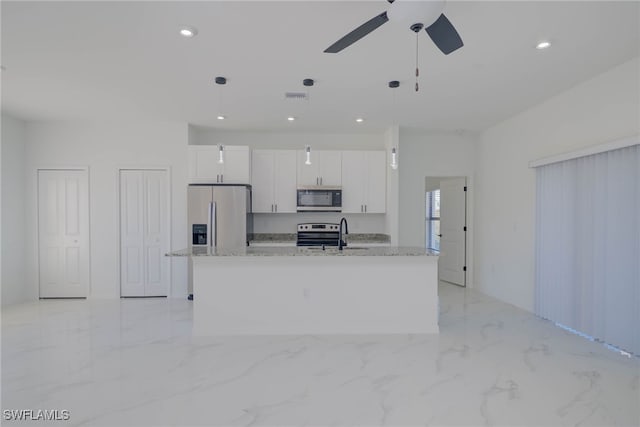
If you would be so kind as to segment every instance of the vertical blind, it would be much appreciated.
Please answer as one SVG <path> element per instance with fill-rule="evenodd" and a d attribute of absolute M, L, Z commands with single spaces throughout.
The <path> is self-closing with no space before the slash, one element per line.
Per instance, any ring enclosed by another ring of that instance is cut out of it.
<path fill-rule="evenodd" d="M 542 166 L 536 169 L 537 190 L 536 221 L 536 315 L 571 328 L 626 351 L 640 356 L 640 144 L 628 147 Z"/>

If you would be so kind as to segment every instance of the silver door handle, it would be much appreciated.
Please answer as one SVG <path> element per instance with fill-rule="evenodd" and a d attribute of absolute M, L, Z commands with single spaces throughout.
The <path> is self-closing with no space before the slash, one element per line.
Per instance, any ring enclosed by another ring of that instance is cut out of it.
<path fill-rule="evenodd" d="M 277 213 L 278 208 L 276 203 L 275 205 L 275 212 Z"/>
<path fill-rule="evenodd" d="M 363 212 L 363 205 L 361 205 L 361 212 Z"/>
<path fill-rule="evenodd" d="M 209 246 L 216 247 L 217 241 L 217 227 L 216 206 L 216 202 L 212 202 L 209 204 L 210 208 L 210 215 L 209 219 L 210 223 L 210 239 Z"/>
<path fill-rule="evenodd" d="M 366 214 L 367 210 L 367 206 L 365 203 L 364 207 L 364 211 Z"/>
<path fill-rule="evenodd" d="M 219 183 L 219 174 L 217 174 L 216 182 Z"/>
<path fill-rule="evenodd" d="M 220 182 L 223 183 L 224 181 L 224 179 L 223 174 L 220 174 Z"/>
<path fill-rule="evenodd" d="M 213 204 L 211 201 L 208 205 L 207 227 L 206 240 L 206 244 L 208 247 L 211 246 L 212 222 L 212 218 Z"/>
<path fill-rule="evenodd" d="M 324 184 L 323 183 L 323 179 L 324 178 L 320 177 L 320 185 Z"/>

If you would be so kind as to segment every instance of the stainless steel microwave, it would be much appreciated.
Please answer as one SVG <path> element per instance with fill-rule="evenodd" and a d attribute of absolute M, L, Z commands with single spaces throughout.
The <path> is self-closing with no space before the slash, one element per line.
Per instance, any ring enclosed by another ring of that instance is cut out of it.
<path fill-rule="evenodd" d="M 299 187 L 297 190 L 297 212 L 307 212 L 311 211 L 320 212 L 342 212 L 342 191 L 341 187 L 317 186 L 309 186 L 307 187 Z"/>

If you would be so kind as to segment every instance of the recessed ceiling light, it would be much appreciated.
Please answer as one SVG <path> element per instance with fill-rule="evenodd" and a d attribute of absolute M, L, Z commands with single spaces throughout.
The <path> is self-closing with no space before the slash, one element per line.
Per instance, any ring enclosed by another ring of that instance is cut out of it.
<path fill-rule="evenodd" d="M 222 120 L 226 119 L 226 117 L 222 115 L 218 115 L 217 118 L 218 120 Z"/>
<path fill-rule="evenodd" d="M 191 27 L 185 26 L 180 29 L 180 33 L 183 37 L 190 38 L 196 36 L 198 32 L 196 28 L 195 27 Z"/>
<path fill-rule="evenodd" d="M 551 45 L 551 43 L 547 41 L 541 41 L 536 45 L 536 49 L 541 50 L 543 50 L 549 48 Z"/>
<path fill-rule="evenodd" d="M 291 116 L 286 119 L 289 121 L 295 121 L 295 117 Z"/>
<path fill-rule="evenodd" d="M 357 117 L 356 122 L 361 123 L 365 120 L 362 118 L 358 118 Z"/>

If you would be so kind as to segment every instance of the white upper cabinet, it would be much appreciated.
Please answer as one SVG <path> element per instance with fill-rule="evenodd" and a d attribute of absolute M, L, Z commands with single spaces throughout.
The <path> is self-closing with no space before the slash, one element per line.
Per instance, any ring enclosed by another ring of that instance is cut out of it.
<path fill-rule="evenodd" d="M 342 185 L 342 151 L 311 151 L 311 165 L 305 165 L 306 155 L 304 150 L 298 151 L 297 172 L 297 182 L 298 186 L 312 186 L 316 185 L 333 186 L 338 186 Z"/>
<path fill-rule="evenodd" d="M 386 213 L 386 167 L 384 151 L 342 151 L 342 191 L 343 213 Z"/>
<path fill-rule="evenodd" d="M 254 150 L 252 154 L 252 212 L 257 213 L 296 213 L 296 150 Z"/>
<path fill-rule="evenodd" d="M 188 161 L 189 183 L 202 183 L 206 184 L 217 183 L 227 183 L 250 184 L 250 154 L 248 146 L 223 146 L 224 163 L 219 163 L 219 147 L 215 145 L 195 146 L 188 146 Z"/>

